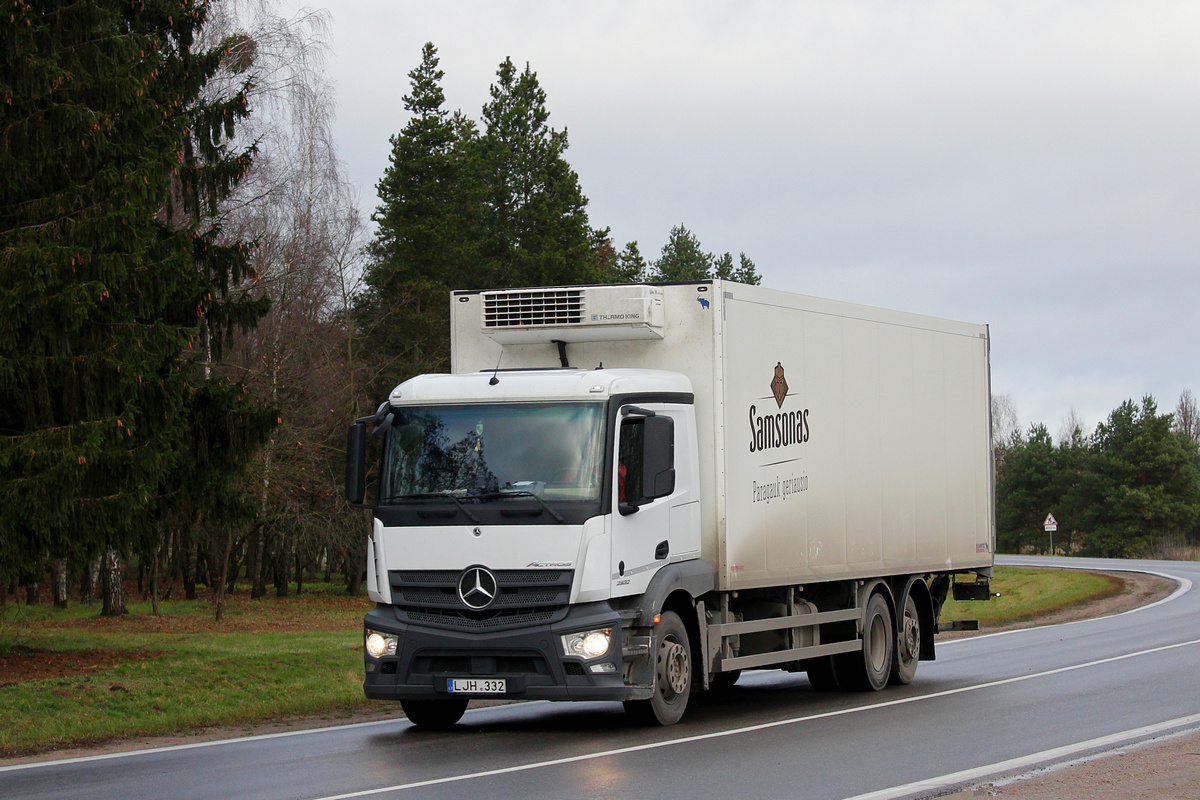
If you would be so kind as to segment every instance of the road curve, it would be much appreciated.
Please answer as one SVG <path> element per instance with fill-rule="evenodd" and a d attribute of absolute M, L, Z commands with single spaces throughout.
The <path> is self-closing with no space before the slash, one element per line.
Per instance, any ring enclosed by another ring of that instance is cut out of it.
<path fill-rule="evenodd" d="M 351 798 L 587 798 L 735 797 L 880 800 L 938 795 L 957 785 L 1018 773 L 1180 729 L 1200 728 L 1200 695 L 1194 684 L 1200 657 L 1200 563 L 1009 557 L 999 563 L 1151 572 L 1176 579 L 1180 588 L 1164 601 L 1117 616 L 940 642 L 936 662 L 923 662 L 914 684 L 874 694 L 816 694 L 803 676 L 776 672 L 747 673 L 727 696 L 698 698 L 681 724 L 665 729 L 628 728 L 619 705 L 529 703 L 470 710 L 453 732 L 421 732 L 398 720 L 0 768 L 0 796 L 10 800 L 79 796 L 99 800 L 142 798 L 281 800 L 347 800 Z"/>

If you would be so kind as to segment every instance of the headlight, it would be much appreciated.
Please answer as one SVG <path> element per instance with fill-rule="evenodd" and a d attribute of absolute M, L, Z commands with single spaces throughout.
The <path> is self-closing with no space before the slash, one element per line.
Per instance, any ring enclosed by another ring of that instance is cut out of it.
<path fill-rule="evenodd" d="M 395 655 L 398 645 L 398 636 L 394 634 L 389 634 L 366 630 L 365 649 L 367 654 L 373 658 Z"/>
<path fill-rule="evenodd" d="M 606 654 L 610 647 L 612 635 L 612 628 L 606 628 L 560 636 L 565 656 L 578 656 L 589 659 L 597 658 Z"/>

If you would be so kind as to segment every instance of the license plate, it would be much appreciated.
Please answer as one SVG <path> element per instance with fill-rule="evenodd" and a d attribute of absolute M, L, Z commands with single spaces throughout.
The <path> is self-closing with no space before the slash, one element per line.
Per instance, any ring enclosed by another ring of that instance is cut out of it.
<path fill-rule="evenodd" d="M 447 690 L 452 693 L 495 694 L 502 694 L 507 692 L 506 679 L 447 679 Z"/>

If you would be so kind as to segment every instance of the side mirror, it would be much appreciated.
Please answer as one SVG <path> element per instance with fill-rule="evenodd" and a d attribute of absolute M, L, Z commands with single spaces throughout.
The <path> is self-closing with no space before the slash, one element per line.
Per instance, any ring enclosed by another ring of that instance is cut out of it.
<path fill-rule="evenodd" d="M 647 501 L 672 494 L 675 488 L 674 445 L 673 419 L 667 416 L 657 415 L 644 420 L 643 494 Z"/>
<path fill-rule="evenodd" d="M 349 426 L 346 451 L 345 489 L 347 501 L 352 505 L 358 506 L 363 504 L 365 493 L 365 468 L 367 429 L 366 422 L 358 421 Z"/>
<path fill-rule="evenodd" d="M 640 506 L 675 492 L 674 445 L 674 423 L 671 418 L 636 408 L 637 416 L 626 420 L 621 424 L 620 466 L 628 477 L 628 483 L 622 483 L 621 500 L 617 508 L 622 515 L 636 513 Z"/>

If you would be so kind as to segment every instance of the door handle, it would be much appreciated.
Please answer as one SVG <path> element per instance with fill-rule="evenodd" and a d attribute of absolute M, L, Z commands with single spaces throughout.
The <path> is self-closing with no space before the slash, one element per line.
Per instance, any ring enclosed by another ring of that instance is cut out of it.
<path fill-rule="evenodd" d="M 659 560 L 664 559 L 669 555 L 669 541 L 665 540 L 657 545 L 655 552 L 655 559 Z"/>

